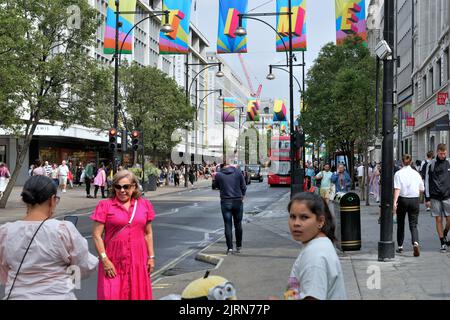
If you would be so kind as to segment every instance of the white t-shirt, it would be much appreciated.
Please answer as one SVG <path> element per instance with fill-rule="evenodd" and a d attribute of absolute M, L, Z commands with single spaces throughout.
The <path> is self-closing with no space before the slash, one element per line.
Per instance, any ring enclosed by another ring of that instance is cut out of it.
<path fill-rule="evenodd" d="M 87 240 L 82 236 L 71 222 L 49 219 L 42 226 L 37 233 L 25 258 L 11 294 L 11 299 L 28 300 L 46 300 L 77 299 L 73 293 L 74 285 L 71 276 L 68 272 L 70 267 L 74 268 L 80 272 L 81 279 L 87 278 L 96 268 L 99 260 L 89 252 Z M 32 237 L 42 221 L 19 221 L 4 224 L 0 226 L 0 284 L 5 284 L 5 291 L 8 295 L 22 259 Z"/>
<path fill-rule="evenodd" d="M 67 176 L 69 171 L 69 169 L 67 165 L 60 165 L 58 169 L 59 169 L 59 175 L 62 176 Z"/>
<path fill-rule="evenodd" d="M 347 296 L 343 276 L 341 265 L 334 246 L 331 241 L 326 237 L 322 237 L 311 240 L 303 249 L 300 253 L 293 266 L 289 280 L 288 289 L 288 295 L 293 299 L 303 299 L 307 297 L 311 297 L 321 300 L 346 300 Z"/>
<path fill-rule="evenodd" d="M 394 178 L 394 189 L 400 189 L 400 197 L 409 198 L 418 198 L 420 195 L 420 191 L 424 191 L 424 184 L 422 178 L 419 173 L 415 170 L 410 167 L 412 166 L 406 166 L 401 169 L 395 173 Z"/>
<path fill-rule="evenodd" d="M 358 173 L 358 177 L 363 177 L 364 175 L 364 166 L 359 166 L 357 169 Z"/>

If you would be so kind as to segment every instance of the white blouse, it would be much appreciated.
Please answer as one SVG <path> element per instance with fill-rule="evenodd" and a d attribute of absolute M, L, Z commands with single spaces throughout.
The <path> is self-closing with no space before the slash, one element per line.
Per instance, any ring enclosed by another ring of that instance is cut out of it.
<path fill-rule="evenodd" d="M 98 259 L 93 255 L 89 253 L 87 240 L 82 236 L 71 222 L 50 219 L 45 222 L 37 233 L 25 258 L 11 294 L 10 299 L 30 300 L 29 299 L 50 300 L 76 299 L 73 290 L 81 280 L 88 277 L 91 272 L 95 270 L 98 264 Z M 5 285 L 5 296 L 7 296 L 23 257 L 32 237 L 42 221 L 18 221 L 9 223 L 0 226 L 0 283 Z M 71 275 L 75 269 L 75 276 Z"/>

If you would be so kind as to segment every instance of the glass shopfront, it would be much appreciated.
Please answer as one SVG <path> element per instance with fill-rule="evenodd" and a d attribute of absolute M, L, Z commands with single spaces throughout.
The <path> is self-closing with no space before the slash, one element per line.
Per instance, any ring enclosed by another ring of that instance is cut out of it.
<path fill-rule="evenodd" d="M 0 162 L 6 163 L 6 145 L 0 145 Z"/>
<path fill-rule="evenodd" d="M 39 158 L 43 161 L 48 161 L 49 163 L 53 163 L 60 164 L 64 160 L 73 162 L 75 164 L 81 163 L 85 165 L 90 161 L 97 162 L 98 156 L 97 152 L 93 151 L 88 151 L 78 150 L 63 148 L 47 147 L 39 148 Z"/>

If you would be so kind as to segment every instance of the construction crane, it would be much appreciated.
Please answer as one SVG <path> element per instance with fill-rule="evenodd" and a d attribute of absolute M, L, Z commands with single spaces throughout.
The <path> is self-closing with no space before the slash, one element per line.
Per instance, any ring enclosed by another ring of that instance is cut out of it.
<path fill-rule="evenodd" d="M 239 53 L 238 52 L 239 59 L 243 69 L 247 82 L 251 91 L 251 93 L 250 95 L 255 98 L 259 99 L 261 94 L 262 89 L 262 85 L 260 84 L 256 92 L 255 91 L 251 81 L 249 73 L 243 58 L 241 54 Z"/>

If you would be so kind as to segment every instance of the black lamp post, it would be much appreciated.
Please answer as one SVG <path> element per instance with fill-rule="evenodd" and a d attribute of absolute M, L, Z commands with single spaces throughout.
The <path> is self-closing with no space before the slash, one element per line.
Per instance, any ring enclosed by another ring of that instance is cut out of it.
<path fill-rule="evenodd" d="M 218 65 L 219 70 L 216 74 L 216 77 L 220 78 L 224 76 L 224 74 L 221 68 L 222 64 L 221 62 L 207 63 L 188 63 L 188 55 L 185 64 L 185 86 L 186 98 L 187 102 L 190 102 L 190 94 L 192 86 L 201 73 L 208 69 Z M 196 74 L 192 79 L 189 86 L 189 66 L 206 66 Z M 188 173 L 187 166 L 185 163 L 185 187 L 188 187 L 188 181 L 187 183 Z M 185 157 L 188 153 L 188 133 L 186 130 L 186 134 Z M 198 112 L 197 103 L 197 98 L 196 96 L 195 111 L 195 121 L 197 121 L 197 110 Z"/>
<path fill-rule="evenodd" d="M 380 241 L 378 244 L 378 260 L 383 261 L 387 259 L 391 259 L 395 257 L 395 248 L 393 240 L 393 217 L 392 213 L 393 205 L 393 196 L 392 192 L 393 188 L 393 118 L 394 70 L 394 60 L 392 58 L 383 60 L 384 65 L 383 69 L 384 73 L 383 78 L 383 131 L 382 154 L 382 166 L 381 179 L 382 183 L 381 190 L 381 210 L 380 233 Z M 385 19 L 384 26 L 384 38 L 390 48 L 394 48 L 394 0 L 385 0 L 384 5 L 384 15 Z"/>
<path fill-rule="evenodd" d="M 128 32 L 122 41 L 119 49 L 119 28 L 122 27 L 122 23 L 120 21 L 120 15 L 131 14 L 140 14 L 143 12 L 135 11 L 120 11 L 120 1 L 116 0 L 115 3 L 116 8 L 115 15 L 116 20 L 115 39 L 115 49 L 113 58 L 115 63 L 114 76 L 114 99 L 113 126 L 118 132 L 119 94 L 119 63 L 121 56 L 122 50 L 126 40 L 131 33 L 137 25 L 148 19 L 159 16 L 165 16 L 165 21 L 166 23 L 162 26 L 161 31 L 167 33 L 172 32 L 173 29 L 169 23 L 169 17 L 170 11 L 167 10 L 163 11 L 151 11 L 145 12 L 150 15 L 142 19 L 133 25 L 133 26 Z M 116 161 L 117 157 L 117 148 L 115 148 L 113 152 L 113 171 L 116 172 L 117 170 L 117 165 Z M 126 137 L 122 137 L 122 140 L 126 140 Z"/>
<path fill-rule="evenodd" d="M 295 141 L 294 122 L 294 99 L 293 80 L 294 82 L 293 73 L 293 52 L 292 48 L 293 44 L 292 33 L 292 0 L 288 0 L 288 12 L 270 13 L 241 14 L 238 15 L 239 19 L 239 25 L 234 34 L 238 36 L 243 36 L 247 34 L 246 30 L 242 25 L 242 19 L 249 19 L 261 22 L 270 27 L 281 39 L 285 48 L 286 54 L 286 61 L 289 68 L 289 79 L 290 113 L 290 145 L 291 187 L 291 198 L 296 192 L 294 185 L 295 179 L 295 149 L 294 145 Z M 289 15 L 289 47 L 284 43 L 283 36 L 271 25 L 263 20 L 255 18 L 261 16 L 280 16 L 283 15 Z"/>

